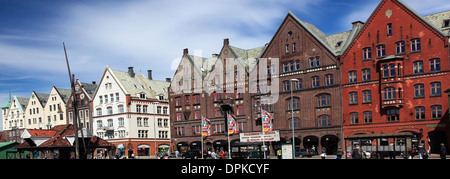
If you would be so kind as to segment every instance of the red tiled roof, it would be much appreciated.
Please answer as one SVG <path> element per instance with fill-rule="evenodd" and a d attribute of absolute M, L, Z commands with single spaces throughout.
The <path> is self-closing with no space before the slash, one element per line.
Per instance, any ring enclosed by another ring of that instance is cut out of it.
<path fill-rule="evenodd" d="M 96 136 L 92 136 L 91 140 L 89 142 L 89 146 L 112 146 L 115 144 L 110 143 L 103 139 Z"/>
<path fill-rule="evenodd" d="M 41 147 L 71 147 L 72 145 L 66 138 L 61 136 L 62 135 L 57 135 L 46 141 L 40 145 L 38 146 Z"/>
<path fill-rule="evenodd" d="M 56 131 L 49 129 L 51 130 L 37 129 L 27 129 L 28 133 L 32 136 L 54 136 L 56 133 Z"/>
<path fill-rule="evenodd" d="M 31 135 L 36 136 L 54 136 L 38 146 L 36 146 L 32 140 L 27 139 L 22 143 L 15 147 L 17 148 L 31 148 L 38 147 L 36 148 L 43 147 L 74 147 L 66 137 L 68 135 L 73 135 L 75 134 L 74 125 L 70 124 L 66 124 L 68 125 L 62 125 L 56 126 L 49 130 L 47 130 L 27 129 Z M 94 147 L 100 147 L 113 146 L 113 144 L 108 142 L 107 141 L 96 136 L 93 136 L 89 141 L 89 146 Z M 51 134 L 53 135 L 48 135 Z"/>

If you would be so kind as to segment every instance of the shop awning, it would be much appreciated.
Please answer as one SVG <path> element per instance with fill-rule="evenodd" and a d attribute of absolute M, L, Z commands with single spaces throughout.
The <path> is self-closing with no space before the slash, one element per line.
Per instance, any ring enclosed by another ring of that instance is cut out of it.
<path fill-rule="evenodd" d="M 379 138 L 388 138 L 407 137 L 411 137 L 415 135 L 411 132 L 400 132 L 398 133 L 388 133 L 370 134 L 359 134 L 351 135 L 344 139 L 362 139 Z"/>

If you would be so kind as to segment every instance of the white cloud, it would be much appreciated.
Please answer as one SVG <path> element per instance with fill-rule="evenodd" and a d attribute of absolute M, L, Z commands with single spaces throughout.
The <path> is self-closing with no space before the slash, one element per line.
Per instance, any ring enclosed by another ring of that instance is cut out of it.
<path fill-rule="evenodd" d="M 351 28 L 350 23 L 356 21 L 361 21 L 366 22 L 370 16 L 377 7 L 381 0 L 368 0 L 361 3 L 356 3 L 352 5 L 348 5 L 353 7 L 346 16 L 343 16 L 341 20 L 342 28 L 349 30 Z M 404 2 L 411 8 L 423 16 L 428 15 L 435 13 L 446 11 L 450 9 L 450 3 L 448 3 L 448 0 L 404 0 Z"/>
<path fill-rule="evenodd" d="M 82 5 L 71 7 L 68 23 L 60 26 L 74 50 L 85 53 L 91 61 L 104 64 L 101 68 L 108 64 L 117 66 L 122 69 L 131 66 L 139 67 L 143 71 L 152 68 L 157 76 L 159 72 L 165 73 L 165 77 L 171 77 L 172 73 L 170 66 L 172 60 L 181 56 L 183 48 L 187 48 L 191 50 L 202 50 L 205 57 L 209 57 L 212 53 L 218 53 L 221 47 L 223 38 L 230 38 L 232 45 L 244 48 L 254 48 L 263 45 L 269 41 L 273 34 L 268 34 L 267 31 L 274 32 L 282 19 L 288 13 L 287 1 L 202 1 L 197 0 L 193 1 L 128 1 L 117 8 L 118 3 L 108 4 L 102 4 L 101 8 L 97 6 L 86 6 Z M 317 2 L 302 1 L 294 3 L 304 8 Z"/>

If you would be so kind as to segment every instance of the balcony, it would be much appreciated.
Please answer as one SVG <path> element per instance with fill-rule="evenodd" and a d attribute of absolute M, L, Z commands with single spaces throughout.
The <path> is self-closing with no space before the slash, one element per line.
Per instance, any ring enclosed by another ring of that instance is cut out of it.
<path fill-rule="evenodd" d="M 404 100 L 402 99 L 390 99 L 388 100 L 383 100 L 382 104 L 382 108 L 391 107 L 400 107 L 404 105 Z"/>
<path fill-rule="evenodd" d="M 101 128 L 105 131 L 114 131 L 114 127 L 112 126 L 106 126 Z"/>

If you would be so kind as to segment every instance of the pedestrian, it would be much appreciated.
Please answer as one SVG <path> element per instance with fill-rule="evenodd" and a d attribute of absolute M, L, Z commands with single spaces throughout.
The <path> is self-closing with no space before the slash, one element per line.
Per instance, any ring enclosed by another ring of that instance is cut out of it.
<path fill-rule="evenodd" d="M 327 156 L 326 152 L 326 148 L 324 147 L 323 147 L 321 152 L 322 152 L 320 156 L 321 156 L 322 159 L 325 159 Z"/>
<path fill-rule="evenodd" d="M 339 146 L 337 151 L 336 154 L 336 159 L 342 159 L 342 156 L 344 153 L 341 146 Z"/>
<path fill-rule="evenodd" d="M 211 153 L 211 157 L 212 159 L 216 159 L 216 154 L 213 150 Z"/>
<path fill-rule="evenodd" d="M 446 159 L 446 155 L 447 153 L 446 148 L 444 144 L 445 143 L 441 143 L 440 155 L 441 159 Z"/>
<path fill-rule="evenodd" d="M 355 146 L 357 147 L 352 151 L 352 159 L 362 159 L 363 155 L 359 145 Z"/>
<path fill-rule="evenodd" d="M 176 149 L 175 154 L 176 159 L 178 159 L 179 155 L 179 151 L 177 150 Z"/>
<path fill-rule="evenodd" d="M 419 159 L 427 159 L 428 157 L 427 158 L 427 153 L 425 148 L 423 144 L 423 143 L 418 146 Z"/>

